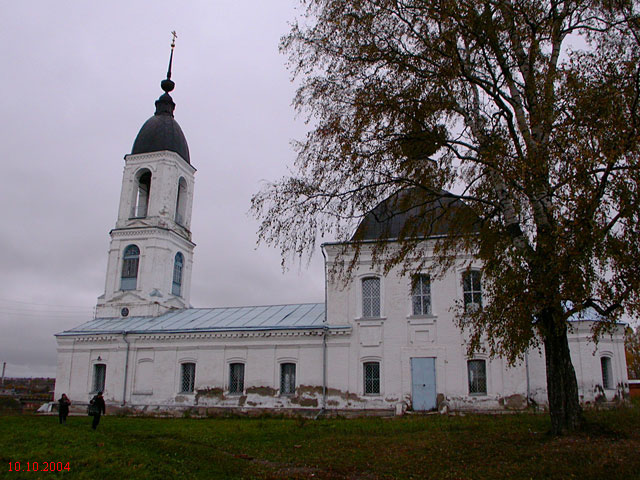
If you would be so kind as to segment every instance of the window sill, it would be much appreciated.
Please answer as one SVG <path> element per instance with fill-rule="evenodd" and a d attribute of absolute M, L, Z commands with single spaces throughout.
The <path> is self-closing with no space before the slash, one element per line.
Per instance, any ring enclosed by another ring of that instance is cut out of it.
<path fill-rule="evenodd" d="M 239 397 L 244 395 L 244 392 L 227 392 L 227 396 L 235 397 Z"/>
<path fill-rule="evenodd" d="M 410 315 L 406 317 L 410 325 L 418 325 L 431 324 L 435 323 L 437 319 L 437 315 Z"/>
<path fill-rule="evenodd" d="M 369 323 L 381 322 L 385 321 L 388 317 L 360 317 L 353 319 L 357 322 L 366 322 L 364 323 L 371 322 Z"/>
<path fill-rule="evenodd" d="M 484 393 L 469 393 L 469 396 L 472 397 L 486 397 L 489 395 L 486 392 Z"/>

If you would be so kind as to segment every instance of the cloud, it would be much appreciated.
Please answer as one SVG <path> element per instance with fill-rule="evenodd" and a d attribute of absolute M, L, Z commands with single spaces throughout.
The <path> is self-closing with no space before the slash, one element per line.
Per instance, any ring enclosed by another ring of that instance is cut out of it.
<path fill-rule="evenodd" d="M 129 153 L 138 130 L 153 111 L 167 67 L 171 29 L 179 34 L 174 61 L 176 117 L 187 137 L 196 174 L 192 229 L 196 245 L 191 302 L 197 307 L 322 301 L 324 284 L 321 258 L 316 257 L 309 270 L 281 271 L 278 251 L 263 247 L 255 249 L 257 222 L 247 215 L 251 195 L 259 189 L 261 180 L 280 178 L 295 159 L 289 140 L 303 137 L 307 128 L 290 107 L 294 91 L 277 45 L 294 17 L 293 2 L 286 0 L 266 2 L 195 1 L 181 6 L 161 0 L 150 10 L 147 4 L 118 0 L 106 4 L 38 1 L 6 3 L 0 23 L 0 50 L 3 60 L 3 127 L 0 131 L 3 218 L 0 229 L 0 362 L 7 361 L 13 376 L 54 374 L 56 358 L 54 334 L 90 319 L 97 297 L 103 293 L 110 231 L 116 223 L 124 155 Z"/>

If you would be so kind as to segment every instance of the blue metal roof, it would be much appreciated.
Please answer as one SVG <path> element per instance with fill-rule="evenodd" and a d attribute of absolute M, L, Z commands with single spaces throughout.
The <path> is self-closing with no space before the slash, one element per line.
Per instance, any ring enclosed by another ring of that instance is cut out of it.
<path fill-rule="evenodd" d="M 155 333 L 188 332 L 243 331 L 306 329 L 315 329 L 324 327 L 325 303 L 304 304 L 240 307 L 206 308 L 192 308 L 172 311 L 156 317 L 97 318 L 71 329 L 58 334 L 58 336 L 109 333 Z"/>

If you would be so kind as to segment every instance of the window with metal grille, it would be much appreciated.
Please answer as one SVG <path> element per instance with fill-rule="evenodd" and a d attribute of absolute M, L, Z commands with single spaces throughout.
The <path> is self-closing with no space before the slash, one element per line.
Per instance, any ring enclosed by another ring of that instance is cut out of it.
<path fill-rule="evenodd" d="M 296 382 L 296 365 L 293 363 L 282 363 L 281 366 L 280 391 L 280 395 L 291 395 L 295 394 Z"/>
<path fill-rule="evenodd" d="M 413 315 L 431 315 L 431 304 L 430 281 L 429 275 L 420 274 L 415 277 L 412 290 L 412 297 Z"/>
<path fill-rule="evenodd" d="M 601 365 L 603 388 L 606 389 L 613 389 L 611 358 L 607 357 L 601 357 Z"/>
<path fill-rule="evenodd" d="M 463 290 L 465 311 L 473 311 L 482 308 L 481 274 L 479 271 L 468 271 L 463 274 Z"/>
<path fill-rule="evenodd" d="M 106 364 L 95 364 L 93 371 L 93 381 L 92 392 L 95 393 L 100 392 L 104 392 L 105 387 L 106 369 Z"/>
<path fill-rule="evenodd" d="M 482 395 L 487 393 L 486 363 L 485 360 L 468 360 L 468 371 L 469 393 L 472 395 Z"/>
<path fill-rule="evenodd" d="M 376 395 L 380 394 L 380 362 L 367 362 L 363 364 L 364 387 L 364 394 L 372 395 Z"/>
<path fill-rule="evenodd" d="M 366 278 L 362 280 L 362 317 L 380 317 L 380 279 L 373 277 L 371 278 Z"/>
<path fill-rule="evenodd" d="M 137 286 L 137 279 L 139 262 L 140 252 L 139 248 L 135 245 L 130 245 L 125 248 L 123 259 L 123 264 L 121 278 L 121 290 L 135 290 Z"/>
<path fill-rule="evenodd" d="M 183 272 L 184 258 L 182 253 L 178 252 L 175 256 L 174 263 L 173 277 L 172 286 L 172 294 L 177 296 L 181 296 L 182 272 Z"/>
<path fill-rule="evenodd" d="M 244 390 L 244 371 L 245 365 L 242 363 L 230 363 L 229 384 L 229 394 L 242 394 Z"/>
<path fill-rule="evenodd" d="M 183 363 L 181 367 L 181 393 L 191 393 L 194 391 L 195 377 L 195 363 Z"/>

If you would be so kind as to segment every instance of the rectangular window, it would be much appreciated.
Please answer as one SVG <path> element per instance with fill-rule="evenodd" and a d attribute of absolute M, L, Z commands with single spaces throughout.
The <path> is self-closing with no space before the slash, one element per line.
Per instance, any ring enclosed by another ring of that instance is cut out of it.
<path fill-rule="evenodd" d="M 124 250 L 123 263 L 121 277 L 121 290 L 135 290 L 137 287 L 137 275 L 139 266 L 140 250 L 136 245 L 130 245 Z"/>
<path fill-rule="evenodd" d="M 296 365 L 292 363 L 282 363 L 281 366 L 280 391 L 280 395 L 291 395 L 295 394 L 296 382 Z"/>
<path fill-rule="evenodd" d="M 181 393 L 193 393 L 194 389 L 195 377 L 195 363 L 183 363 L 181 367 Z"/>
<path fill-rule="evenodd" d="M 367 362 L 363 364 L 364 387 L 364 395 L 380 395 L 380 362 Z"/>
<path fill-rule="evenodd" d="M 230 363 L 229 384 L 229 394 L 242 394 L 244 390 L 244 369 L 245 365 L 241 363 Z"/>
<path fill-rule="evenodd" d="M 136 278 L 138 269 L 139 260 L 138 256 L 134 258 L 125 258 L 123 262 L 122 278 Z"/>
<path fill-rule="evenodd" d="M 95 364 L 93 372 L 93 385 L 92 392 L 96 393 L 97 392 L 104 392 L 105 388 L 106 368 L 106 364 Z"/>
<path fill-rule="evenodd" d="M 483 360 L 468 360 L 468 371 L 469 393 L 471 395 L 486 395 L 487 391 L 486 366 L 486 362 Z"/>
<path fill-rule="evenodd" d="M 431 304 L 430 281 L 429 275 L 420 274 L 415 277 L 412 290 L 412 307 L 413 315 L 431 315 Z"/>
<path fill-rule="evenodd" d="M 125 258 L 123 262 L 123 266 L 121 280 L 121 290 L 135 290 L 137 286 L 137 275 L 139 263 L 139 258 L 137 257 L 135 258 Z"/>
<path fill-rule="evenodd" d="M 606 389 L 613 389 L 611 358 L 607 357 L 601 357 L 601 365 L 603 388 Z"/>
<path fill-rule="evenodd" d="M 362 282 L 362 317 L 380 317 L 380 278 L 365 278 Z"/>
<path fill-rule="evenodd" d="M 463 290 L 465 311 L 473 311 L 482 308 L 481 274 L 479 271 L 468 271 L 463 274 Z"/>

